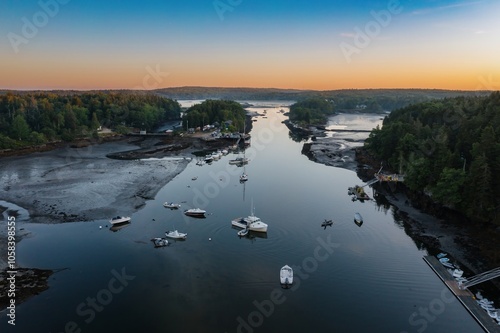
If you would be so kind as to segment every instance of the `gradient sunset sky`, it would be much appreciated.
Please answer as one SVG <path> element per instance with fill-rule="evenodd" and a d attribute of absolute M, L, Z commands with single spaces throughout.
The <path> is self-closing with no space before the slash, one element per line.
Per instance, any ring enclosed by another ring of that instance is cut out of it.
<path fill-rule="evenodd" d="M 264 87 L 328 90 L 350 88 L 430 88 L 476 90 L 500 90 L 500 1 L 403 0 L 371 1 L 214 0 L 146 1 L 43 0 L 39 1 L 2 0 L 0 4 L 0 89 L 146 89 L 185 86 Z"/>

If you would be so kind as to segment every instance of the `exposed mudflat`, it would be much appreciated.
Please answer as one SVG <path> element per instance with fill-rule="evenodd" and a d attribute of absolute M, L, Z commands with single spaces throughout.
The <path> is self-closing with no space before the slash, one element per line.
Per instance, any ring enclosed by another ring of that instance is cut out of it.
<path fill-rule="evenodd" d="M 15 157 L 8 157 L 0 159 L 0 200 L 4 201 L 0 223 L 0 270 L 5 268 L 7 224 L 8 216 L 18 216 L 17 221 L 27 220 L 37 223 L 52 223 L 99 220 L 107 220 L 116 215 L 129 215 L 141 208 L 147 200 L 152 199 L 160 189 L 185 168 L 191 158 L 182 155 L 171 157 L 129 160 L 110 159 L 105 155 L 116 152 L 138 149 L 127 141 L 113 142 L 79 148 L 67 147 L 50 151 Z M 17 229 L 15 240 L 19 241 L 29 231 Z"/>

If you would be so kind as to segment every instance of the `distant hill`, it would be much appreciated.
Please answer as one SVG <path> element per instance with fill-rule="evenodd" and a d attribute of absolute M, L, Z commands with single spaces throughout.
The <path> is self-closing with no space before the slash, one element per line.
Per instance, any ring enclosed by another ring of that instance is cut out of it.
<path fill-rule="evenodd" d="M 202 100 L 213 99 L 247 101 L 267 101 L 271 100 L 284 101 L 300 101 L 312 98 L 325 98 L 334 104 L 336 111 L 357 110 L 368 112 L 377 112 L 390 111 L 410 105 L 431 100 L 462 96 L 467 97 L 490 95 L 491 91 L 472 91 L 429 89 L 360 89 L 320 90 L 283 89 L 273 88 L 243 88 L 209 87 L 189 86 L 187 87 L 180 87 L 164 88 L 150 91 L 142 90 L 104 90 L 88 91 L 66 90 L 54 90 L 49 92 L 58 95 L 78 95 L 88 93 L 132 93 L 140 95 L 155 93 L 167 98 L 179 100 Z M 9 91 L 18 95 L 31 94 L 35 91 Z M 10 90 L 2 90 L 0 95 L 4 94 Z M 44 94 L 50 91 L 36 91 Z"/>
<path fill-rule="evenodd" d="M 466 91 L 450 90 L 428 89 L 353 89 L 331 90 L 320 91 L 316 90 L 280 89 L 274 88 L 235 88 L 213 87 L 174 87 L 154 90 L 155 92 L 165 97 L 178 100 L 193 99 L 213 99 L 236 100 L 268 100 L 299 101 L 310 98 L 319 97 L 333 101 L 337 110 L 348 109 L 348 110 L 359 109 L 374 112 L 387 110 L 389 111 L 409 105 L 434 99 L 439 99 L 462 96 L 485 96 L 492 92 L 486 91 Z"/>

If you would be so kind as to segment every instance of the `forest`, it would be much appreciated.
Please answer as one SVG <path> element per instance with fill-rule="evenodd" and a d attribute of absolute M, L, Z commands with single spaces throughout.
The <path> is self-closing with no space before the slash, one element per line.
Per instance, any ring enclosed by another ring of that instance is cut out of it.
<path fill-rule="evenodd" d="M 384 119 L 382 128 L 374 129 L 365 143 L 365 148 L 383 162 L 386 167 L 398 172 L 405 174 L 405 185 L 412 190 L 427 194 L 435 201 L 463 213 L 470 221 L 500 225 L 499 209 L 500 205 L 500 91 L 485 97 L 460 97 L 431 101 L 408 106 L 394 111 Z"/>
<path fill-rule="evenodd" d="M 217 122 L 222 128 L 224 124 L 227 124 L 226 129 L 231 132 L 243 132 L 246 112 L 240 104 L 234 101 L 222 100 L 207 100 L 199 104 L 197 104 L 189 108 L 185 113 L 183 117 L 183 128 L 195 128 L 199 127 L 201 128 L 206 125 L 212 125 Z"/>
<path fill-rule="evenodd" d="M 294 122 L 298 123 L 302 125 L 312 124 L 316 124 L 321 125 L 326 123 L 328 116 L 334 114 L 334 102 L 321 98 L 315 97 L 317 98 L 309 98 L 298 102 L 290 106 L 289 119 Z"/>
<path fill-rule="evenodd" d="M 375 112 L 390 111 L 416 103 L 450 97 L 467 96 L 484 96 L 489 95 L 489 91 L 466 91 L 431 89 L 359 89 L 317 90 L 281 89 L 271 88 L 245 88 L 211 87 L 174 87 L 155 90 L 156 93 L 169 98 L 181 100 L 204 99 L 215 99 L 245 101 L 260 100 L 289 101 L 302 101 L 311 98 L 319 98 L 332 100 L 337 111 L 359 110 L 365 112 Z"/>
<path fill-rule="evenodd" d="M 102 126 L 110 128 L 119 133 L 127 133 L 131 127 L 151 131 L 165 120 L 180 119 L 181 108 L 178 102 L 152 94 L 142 94 L 130 92 L 93 92 L 85 93 L 29 92 L 22 92 L 16 93 L 8 92 L 0 95 L 0 149 L 14 149 L 29 145 L 38 145 L 58 140 L 71 141 L 78 138 L 97 137 L 97 129 Z"/>

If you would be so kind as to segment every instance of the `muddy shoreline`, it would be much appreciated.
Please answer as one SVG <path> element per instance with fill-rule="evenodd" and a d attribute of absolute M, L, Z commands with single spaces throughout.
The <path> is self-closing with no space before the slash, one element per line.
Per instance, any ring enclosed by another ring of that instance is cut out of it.
<path fill-rule="evenodd" d="M 26 229 L 24 223 L 58 223 L 99 220 L 108 221 L 110 217 L 118 215 L 130 215 L 144 206 L 147 200 L 153 199 L 161 188 L 182 171 L 195 156 L 191 153 L 201 150 L 217 149 L 221 145 L 227 146 L 228 142 L 220 141 L 206 142 L 199 138 L 188 138 L 177 141 L 171 150 L 163 148 L 173 143 L 152 138 L 116 138 L 100 143 L 88 141 L 58 146 L 50 150 L 39 149 L 35 152 L 28 153 L 24 150 L 16 154 L 12 152 L 7 156 L 0 157 L 0 174 L 2 178 L 2 185 L 0 189 L 0 312 L 8 305 L 9 300 L 8 293 L 10 284 L 7 279 L 10 275 L 7 268 L 7 221 L 14 216 L 16 224 L 15 244 L 30 236 L 30 231 Z M 27 268 L 15 267 L 16 305 L 48 288 L 48 282 L 54 271 L 49 267 Z M 114 154 L 125 154 L 128 158 L 108 158 Z"/>

